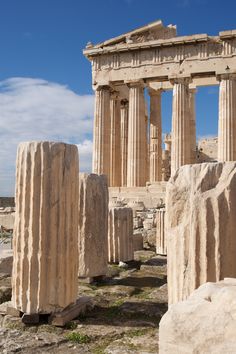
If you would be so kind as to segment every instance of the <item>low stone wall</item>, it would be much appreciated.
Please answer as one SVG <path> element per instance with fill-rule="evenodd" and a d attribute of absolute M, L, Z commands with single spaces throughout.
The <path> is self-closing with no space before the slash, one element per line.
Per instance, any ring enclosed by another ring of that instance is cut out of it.
<path fill-rule="evenodd" d="M 144 203 L 145 208 L 155 208 L 161 204 L 165 201 L 165 197 L 166 187 L 167 182 L 158 182 L 145 186 L 147 187 L 109 187 L 109 197 L 110 201 L 117 198 L 127 204 L 133 201 L 140 201 Z"/>

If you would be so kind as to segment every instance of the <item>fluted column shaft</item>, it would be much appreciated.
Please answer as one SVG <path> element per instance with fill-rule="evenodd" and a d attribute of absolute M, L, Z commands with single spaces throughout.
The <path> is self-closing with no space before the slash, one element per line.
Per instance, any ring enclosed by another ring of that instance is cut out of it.
<path fill-rule="evenodd" d="M 236 161 L 236 75 L 225 74 L 219 77 L 220 81 L 219 100 L 219 113 L 218 136 L 218 160 L 223 162 L 226 161 Z"/>
<path fill-rule="evenodd" d="M 180 166 L 185 165 L 190 163 L 190 130 L 189 97 L 189 92 L 188 79 L 179 79 L 174 81 L 173 96 L 173 101 L 172 124 L 172 134 L 171 163 L 171 174 L 172 176 Z"/>
<path fill-rule="evenodd" d="M 191 164 L 195 164 L 196 162 L 196 121 L 195 102 L 195 96 L 196 90 L 197 89 L 193 88 L 189 90 L 189 99 L 190 119 L 190 160 Z"/>
<path fill-rule="evenodd" d="M 128 101 L 126 100 L 122 100 L 121 103 L 121 186 L 127 186 L 127 163 L 128 143 Z"/>
<path fill-rule="evenodd" d="M 110 154 L 111 152 L 110 159 L 110 186 L 114 187 L 121 186 L 121 140 L 120 136 L 121 124 L 120 100 L 119 99 L 118 93 L 114 92 L 110 98 L 110 103 L 111 125 L 111 136 L 110 141 L 111 147 Z"/>
<path fill-rule="evenodd" d="M 162 132 L 161 111 L 161 90 L 156 91 L 152 90 L 149 90 L 150 100 L 150 182 L 161 181 L 162 173 Z"/>
<path fill-rule="evenodd" d="M 95 93 L 95 113 L 94 120 L 93 143 L 93 172 L 97 174 L 106 174 L 109 182 L 110 162 L 110 129 L 111 125 L 110 120 L 110 88 L 107 86 L 99 86 Z"/>
<path fill-rule="evenodd" d="M 15 197 L 16 207 L 13 246 L 12 298 L 13 307 L 27 314 L 46 313 L 56 312 L 75 302 L 77 297 L 78 249 L 78 218 L 79 196 L 79 165 L 78 150 L 76 146 L 62 143 L 46 142 L 35 142 L 21 143 L 18 148 L 16 166 L 16 193 Z"/>
<path fill-rule="evenodd" d="M 144 94 L 144 90 L 141 83 L 138 82 L 130 84 L 129 89 L 129 115 L 128 138 L 128 151 L 127 174 L 127 187 L 145 186 L 146 180 L 146 158 L 145 160 L 146 152 L 146 134 L 145 113 Z"/>

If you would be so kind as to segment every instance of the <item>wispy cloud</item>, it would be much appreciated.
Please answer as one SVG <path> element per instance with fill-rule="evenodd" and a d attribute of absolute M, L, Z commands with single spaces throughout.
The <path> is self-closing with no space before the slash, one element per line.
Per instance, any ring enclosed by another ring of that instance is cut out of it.
<path fill-rule="evenodd" d="M 23 141 L 42 140 L 62 141 L 77 144 L 80 152 L 80 171 L 87 171 L 91 170 L 92 141 L 92 125 L 94 105 L 94 95 L 78 95 L 65 86 L 39 79 L 25 78 L 12 78 L 7 80 L 0 82 L 0 141 L 1 145 L 0 154 L 0 196 L 7 195 L 13 195 L 14 191 L 15 159 L 17 146 L 19 142 Z"/>

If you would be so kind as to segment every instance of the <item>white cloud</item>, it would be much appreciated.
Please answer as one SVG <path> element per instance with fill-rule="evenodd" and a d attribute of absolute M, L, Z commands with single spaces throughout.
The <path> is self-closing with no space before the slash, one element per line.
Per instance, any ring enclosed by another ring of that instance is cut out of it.
<path fill-rule="evenodd" d="M 13 78 L 0 82 L 0 141 L 1 145 L 0 152 L 0 196 L 13 195 L 14 191 L 15 159 L 17 146 L 20 141 L 45 140 L 61 141 L 78 144 L 80 153 L 80 171 L 91 171 L 92 140 L 92 125 L 94 106 L 94 95 L 78 95 L 65 86 L 40 79 L 24 78 Z"/>

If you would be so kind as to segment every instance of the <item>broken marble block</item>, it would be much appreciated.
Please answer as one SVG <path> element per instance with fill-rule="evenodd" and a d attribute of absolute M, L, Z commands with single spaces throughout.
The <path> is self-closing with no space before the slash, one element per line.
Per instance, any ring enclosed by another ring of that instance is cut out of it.
<path fill-rule="evenodd" d="M 168 311 L 162 318 L 160 323 L 159 344 L 159 350 L 160 354 L 182 354 L 209 353 L 213 354 L 224 353 L 236 353 L 236 338 L 235 334 L 236 330 L 236 278 L 225 278 L 224 280 L 216 283 L 206 283 L 202 285 L 196 290 L 192 294 L 187 300 L 171 305 Z"/>
<path fill-rule="evenodd" d="M 214 282 L 224 279 L 226 277 L 236 277 L 236 239 L 235 235 L 236 225 L 236 162 L 226 162 L 224 163 L 207 163 L 183 166 L 177 170 L 175 174 L 170 180 L 167 185 L 166 204 L 166 222 L 167 242 L 168 264 L 168 290 L 169 304 L 184 300 L 197 288 L 202 284 L 209 281 Z"/>

